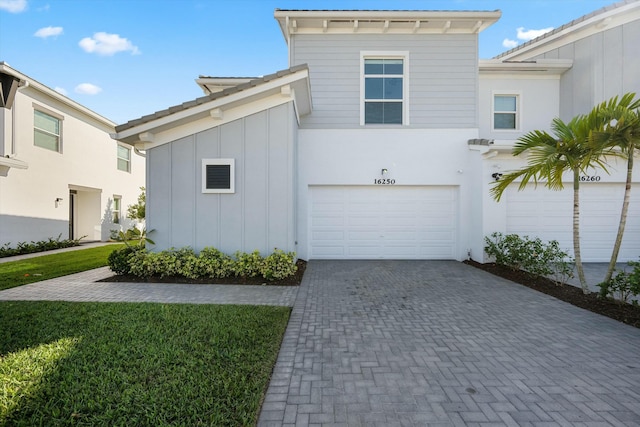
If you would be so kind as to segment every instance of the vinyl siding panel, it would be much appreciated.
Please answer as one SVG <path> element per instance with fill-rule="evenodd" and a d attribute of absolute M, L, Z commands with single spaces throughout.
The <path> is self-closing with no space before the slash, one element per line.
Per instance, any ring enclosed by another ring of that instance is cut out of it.
<path fill-rule="evenodd" d="M 619 96 L 627 92 L 633 92 L 640 93 L 640 79 L 636 76 L 640 75 L 640 58 L 637 54 L 638 46 L 640 39 L 640 21 L 634 21 L 596 34 L 547 52 L 532 59 L 542 58 L 553 59 L 571 59 L 575 61 L 571 70 L 567 71 L 561 78 L 561 98 L 560 113 L 562 119 L 568 120 L 577 115 L 586 113 L 595 105 L 614 96 Z"/>
<path fill-rule="evenodd" d="M 210 245 L 230 254 L 238 250 L 249 252 L 257 250 L 264 254 L 271 253 L 275 247 L 288 251 L 295 251 L 294 176 L 294 141 L 297 125 L 292 103 L 288 103 L 148 150 L 149 180 L 147 193 L 149 208 L 148 228 L 154 229 L 155 251 L 189 246 L 198 251 Z M 201 190 L 202 160 L 211 158 L 235 158 L 235 194 L 203 194 Z"/>
<path fill-rule="evenodd" d="M 360 128 L 360 60 L 362 51 L 409 51 L 409 102 L 408 106 L 410 128 L 440 128 L 444 127 L 467 128 L 477 127 L 477 35 L 400 35 L 384 34 L 380 35 L 350 34 L 299 35 L 293 37 L 291 43 L 291 66 L 305 63 L 309 65 L 314 110 L 311 115 L 302 118 L 301 128 Z"/>

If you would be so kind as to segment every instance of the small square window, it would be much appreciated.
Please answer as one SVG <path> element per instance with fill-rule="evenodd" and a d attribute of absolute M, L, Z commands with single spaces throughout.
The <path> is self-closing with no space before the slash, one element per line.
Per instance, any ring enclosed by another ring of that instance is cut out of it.
<path fill-rule="evenodd" d="M 234 159 L 202 159 L 202 193 L 235 193 L 235 163 Z"/>
<path fill-rule="evenodd" d="M 34 110 L 34 145 L 43 148 L 60 153 L 61 143 L 61 128 L 62 120 L 59 118 L 39 110 Z"/>
<path fill-rule="evenodd" d="M 519 118 L 518 117 L 518 105 L 519 97 L 516 95 L 494 95 L 493 108 L 493 126 L 494 130 L 517 130 L 519 126 L 518 125 Z"/>
<path fill-rule="evenodd" d="M 131 163 L 131 149 L 127 147 L 121 145 L 117 145 L 117 169 L 126 172 L 130 172 L 131 168 L 130 169 Z"/>

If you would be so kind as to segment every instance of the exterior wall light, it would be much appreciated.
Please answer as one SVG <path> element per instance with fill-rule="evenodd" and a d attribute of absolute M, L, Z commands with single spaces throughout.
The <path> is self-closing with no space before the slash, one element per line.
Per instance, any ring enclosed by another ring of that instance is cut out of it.
<path fill-rule="evenodd" d="M 383 176 L 387 174 L 388 173 L 388 169 L 384 168 L 382 169 L 381 170 L 381 175 Z"/>
<path fill-rule="evenodd" d="M 495 180 L 495 181 L 499 181 L 500 179 L 503 175 L 504 174 L 500 173 L 496 172 L 491 175 Z"/>

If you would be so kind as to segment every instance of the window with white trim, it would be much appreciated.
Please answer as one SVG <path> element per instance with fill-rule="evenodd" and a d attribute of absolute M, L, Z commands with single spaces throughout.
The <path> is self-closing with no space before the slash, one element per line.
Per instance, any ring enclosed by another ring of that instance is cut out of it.
<path fill-rule="evenodd" d="M 515 130 L 519 129 L 519 96 L 514 94 L 494 94 L 493 103 L 493 130 Z"/>
<path fill-rule="evenodd" d="M 37 109 L 34 109 L 34 145 L 46 149 L 57 152 L 61 152 L 62 119 L 61 118 Z"/>
<path fill-rule="evenodd" d="M 399 125 L 406 124 L 405 114 L 407 98 L 406 81 L 407 59 L 405 54 L 397 55 L 370 54 L 364 53 L 362 57 L 362 105 L 361 124 L 395 124 Z"/>
<path fill-rule="evenodd" d="M 112 213 L 112 221 L 115 225 L 120 223 L 121 215 L 121 196 L 115 195 L 113 196 Z"/>
<path fill-rule="evenodd" d="M 131 171 L 131 148 L 120 145 L 117 145 L 117 169 L 122 171 L 129 172 Z"/>
<path fill-rule="evenodd" d="M 235 159 L 202 159 L 202 193 L 235 193 Z"/>

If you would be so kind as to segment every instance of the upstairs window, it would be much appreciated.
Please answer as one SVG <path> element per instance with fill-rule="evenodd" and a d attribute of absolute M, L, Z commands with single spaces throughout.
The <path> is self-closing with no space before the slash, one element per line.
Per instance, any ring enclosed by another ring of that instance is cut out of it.
<path fill-rule="evenodd" d="M 34 110 L 34 145 L 43 148 L 57 152 L 61 152 L 61 129 L 62 119 L 51 114 L 49 114 L 39 110 Z"/>
<path fill-rule="evenodd" d="M 125 146 L 117 145 L 117 166 L 118 170 L 124 171 L 126 172 L 130 172 L 131 154 L 131 149 Z"/>
<path fill-rule="evenodd" d="M 493 106 L 494 113 L 493 114 L 493 128 L 496 130 L 517 130 L 519 127 L 519 123 L 518 104 L 519 98 L 517 95 L 503 94 L 498 95 L 494 95 Z"/>
<path fill-rule="evenodd" d="M 403 57 L 363 57 L 363 117 L 362 124 L 406 124 L 405 116 L 406 90 L 406 79 L 405 72 L 407 60 Z"/>

